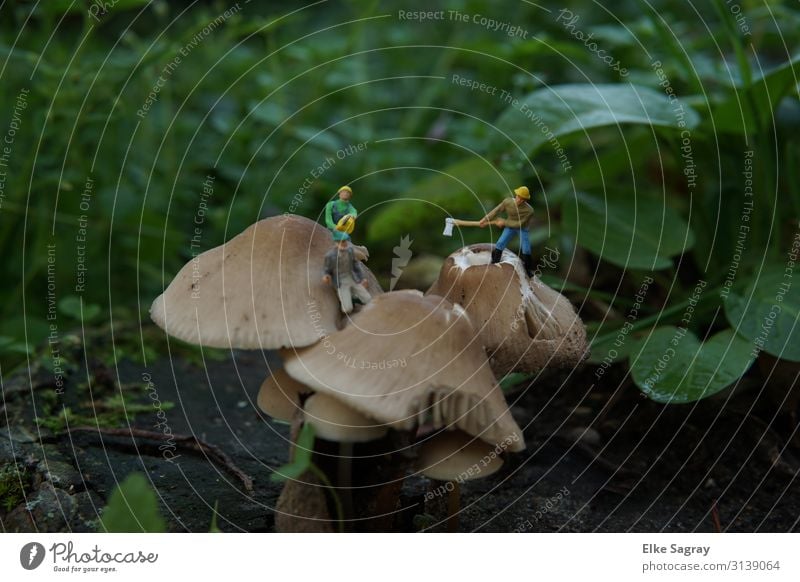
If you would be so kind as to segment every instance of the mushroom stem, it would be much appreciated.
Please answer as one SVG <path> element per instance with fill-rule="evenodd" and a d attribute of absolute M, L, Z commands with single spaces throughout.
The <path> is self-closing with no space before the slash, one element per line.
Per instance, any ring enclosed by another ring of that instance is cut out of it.
<path fill-rule="evenodd" d="M 447 531 L 450 533 L 457 533 L 459 530 L 460 495 L 460 483 L 457 481 L 448 481 L 454 486 L 448 490 L 447 509 L 447 521 L 446 519 Z"/>
<path fill-rule="evenodd" d="M 349 442 L 339 442 L 339 458 L 337 464 L 337 483 L 339 488 L 342 510 L 343 529 L 346 531 L 350 529 L 350 521 L 353 517 L 352 475 L 353 444 Z"/>
<path fill-rule="evenodd" d="M 302 412 L 302 409 L 298 409 L 293 416 L 290 427 L 290 437 L 288 458 L 289 456 L 289 462 L 294 461 L 295 456 L 296 444 L 300 431 L 303 425 L 304 419 Z"/>

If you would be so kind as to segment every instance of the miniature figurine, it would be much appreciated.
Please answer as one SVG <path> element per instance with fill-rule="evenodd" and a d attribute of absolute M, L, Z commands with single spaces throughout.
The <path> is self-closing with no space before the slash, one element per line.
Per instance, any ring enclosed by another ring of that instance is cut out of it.
<path fill-rule="evenodd" d="M 361 263 L 356 259 L 353 248 L 347 238 L 341 238 L 326 254 L 324 258 L 324 274 L 322 279 L 325 284 L 333 284 L 337 291 L 342 312 L 349 315 L 353 310 L 353 297 L 355 296 L 362 304 L 366 305 L 372 299 L 368 289 L 368 281 L 363 272 Z"/>
<path fill-rule="evenodd" d="M 348 216 L 355 220 L 357 215 L 357 211 L 350 201 L 352 197 L 352 189 L 346 185 L 339 188 L 337 192 L 338 199 L 329 201 L 325 208 L 325 217 L 326 225 L 332 233 L 334 241 L 349 240 L 353 227 L 354 220 L 347 220 Z"/>
<path fill-rule="evenodd" d="M 502 252 L 514 237 L 519 233 L 521 250 L 520 256 L 528 276 L 532 276 L 534 270 L 528 228 L 533 215 L 533 208 L 528 202 L 530 195 L 528 188 L 522 185 L 514 190 L 514 198 L 506 198 L 478 222 L 480 226 L 485 228 L 491 222 L 504 229 L 492 252 L 491 263 L 498 263 L 502 256 Z M 504 211 L 506 218 L 495 219 L 496 214 Z"/>

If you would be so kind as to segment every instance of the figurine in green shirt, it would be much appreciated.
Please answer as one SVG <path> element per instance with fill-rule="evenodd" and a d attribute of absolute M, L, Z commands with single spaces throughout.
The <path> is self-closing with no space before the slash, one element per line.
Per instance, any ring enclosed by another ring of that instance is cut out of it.
<path fill-rule="evenodd" d="M 329 201 L 325 208 L 325 218 L 326 226 L 331 230 L 334 241 L 349 240 L 350 238 L 349 233 L 337 229 L 337 225 L 343 217 L 348 215 L 354 218 L 358 215 L 354 206 L 350 202 L 352 195 L 352 189 L 348 186 L 341 186 L 337 193 L 338 199 Z"/>

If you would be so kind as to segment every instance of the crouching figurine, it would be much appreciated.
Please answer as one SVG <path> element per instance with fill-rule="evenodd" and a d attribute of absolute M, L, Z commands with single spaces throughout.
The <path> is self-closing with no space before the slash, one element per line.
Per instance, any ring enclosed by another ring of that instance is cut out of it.
<path fill-rule="evenodd" d="M 347 239 L 338 240 L 335 245 L 324 257 L 324 273 L 322 281 L 326 284 L 333 284 L 337 291 L 342 313 L 349 314 L 353 309 L 353 297 L 357 298 L 362 304 L 366 304 L 371 300 L 371 296 L 367 289 L 368 283 L 363 271 L 361 264 L 355 257 L 353 248 Z"/>
<path fill-rule="evenodd" d="M 499 212 L 504 212 L 507 218 L 495 220 L 496 225 L 505 227 L 492 252 L 492 263 L 498 263 L 502 256 L 502 252 L 514 237 L 519 233 L 521 251 L 520 255 L 527 274 L 531 276 L 533 272 L 533 263 L 531 253 L 531 248 L 528 229 L 533 215 L 533 209 L 528 202 L 531 196 L 527 187 L 522 186 L 515 189 L 513 198 L 507 198 L 480 220 L 480 227 L 486 227 Z"/>

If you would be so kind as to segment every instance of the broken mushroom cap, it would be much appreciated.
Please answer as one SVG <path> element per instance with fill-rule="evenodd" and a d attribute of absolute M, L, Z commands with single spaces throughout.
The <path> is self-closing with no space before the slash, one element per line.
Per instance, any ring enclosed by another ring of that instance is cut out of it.
<path fill-rule="evenodd" d="M 291 422 L 296 412 L 302 408 L 301 395 L 313 392 L 309 388 L 291 378 L 284 370 L 280 369 L 275 371 L 262 382 L 257 398 L 257 405 L 263 412 L 277 420 L 285 422 Z"/>
<path fill-rule="evenodd" d="M 196 256 L 182 268 L 164 292 L 153 302 L 150 312 L 153 321 L 171 335 L 185 341 L 210 347 L 260 349 L 310 345 L 336 329 L 341 316 L 335 290 L 322 282 L 324 256 L 334 243 L 329 231 L 311 220 L 294 215 L 282 215 L 258 221 L 224 244 Z M 373 275 L 364 267 L 373 297 L 382 292 Z"/>
<path fill-rule="evenodd" d="M 416 470 L 424 476 L 441 481 L 456 481 L 461 482 L 490 476 L 502 467 L 503 461 L 500 455 L 504 449 L 498 445 L 492 446 L 461 431 L 443 431 L 430 438 L 419 447 L 416 464 Z"/>
<path fill-rule="evenodd" d="M 463 306 L 480 335 L 495 374 L 503 376 L 510 372 L 537 372 L 549 367 L 560 368 L 575 367 L 587 357 L 586 329 L 569 300 L 543 283 L 535 276 L 529 279 L 519 258 L 512 252 L 504 249 L 500 262 L 491 264 L 492 244 L 478 244 L 461 248 L 446 259 L 437 280 L 426 293 L 444 297 Z"/>
<path fill-rule="evenodd" d="M 285 350 L 283 354 L 287 373 L 300 382 L 341 402 L 367 416 L 399 430 L 411 430 L 423 425 L 439 428 L 458 428 L 493 445 L 510 437 L 514 451 L 525 449 L 522 434 L 512 417 L 503 395 L 489 366 L 487 358 L 463 309 L 439 297 L 426 296 L 414 291 L 397 291 L 379 295 L 354 317 L 348 326 L 332 335 L 323 343 L 299 350 Z"/>
<path fill-rule="evenodd" d="M 342 402 L 325 394 L 313 394 L 306 402 L 304 406 L 304 420 L 313 426 L 317 437 L 331 441 L 350 443 L 366 442 L 382 438 L 388 431 L 387 427 L 375 422 Z"/>

